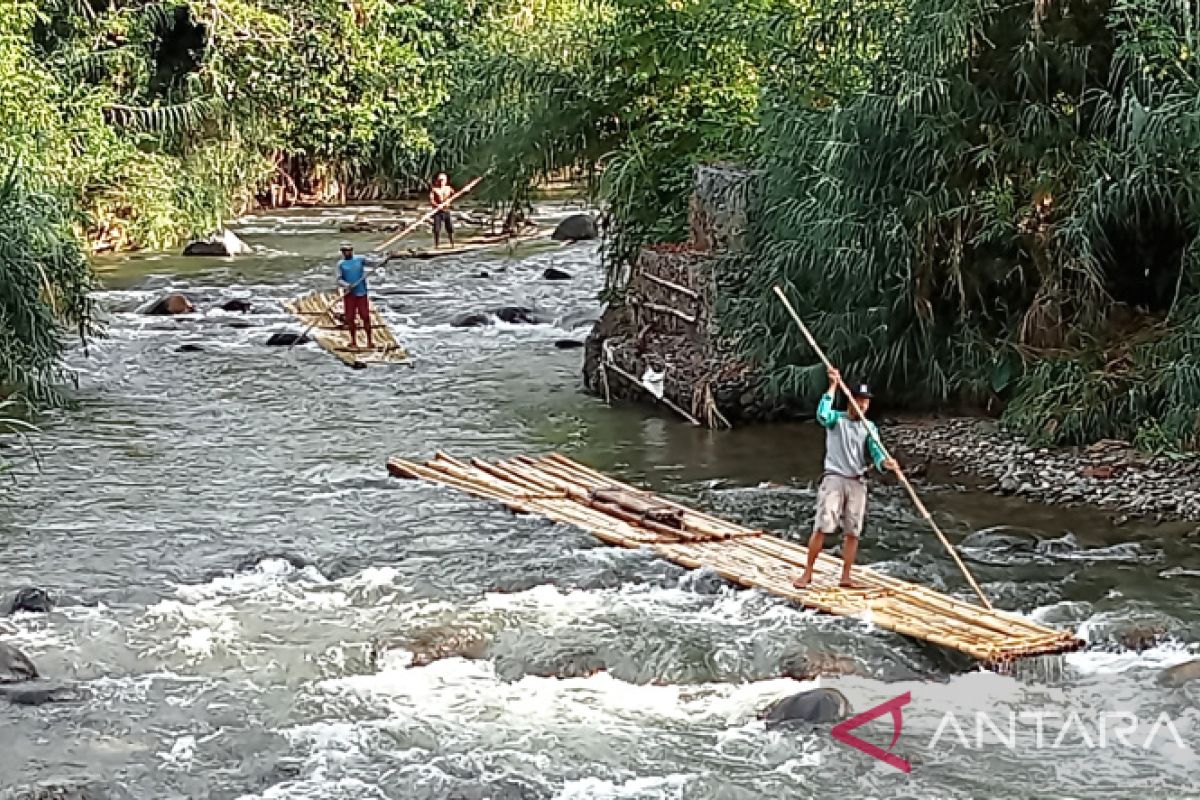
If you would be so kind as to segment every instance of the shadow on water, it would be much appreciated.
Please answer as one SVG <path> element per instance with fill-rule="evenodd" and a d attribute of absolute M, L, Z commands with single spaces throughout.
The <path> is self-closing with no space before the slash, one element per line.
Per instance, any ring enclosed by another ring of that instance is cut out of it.
<path fill-rule="evenodd" d="M 389 480 L 383 468 L 389 454 L 428 457 L 438 450 L 489 457 L 558 450 L 618 476 L 744 522 L 804 538 L 810 526 L 822 451 L 821 431 L 807 424 L 718 432 L 691 429 L 668 415 L 626 406 L 610 408 L 581 393 L 581 351 L 557 350 L 553 341 L 585 333 L 570 322 L 596 315 L 602 279 L 594 245 L 532 246 L 394 265 L 372 284 L 390 324 L 415 357 L 417 369 L 349 371 L 315 347 L 267 348 L 270 333 L 298 329 L 279 302 L 302 291 L 328 288 L 339 223 L 390 208 L 292 211 L 243 220 L 241 235 L 259 251 L 236 260 L 141 256 L 104 261 L 97 298 L 110 320 L 110 336 L 70 359 L 80 374 L 79 408 L 45 415 L 36 441 L 43 470 L 23 461 L 0 518 L 1 591 L 38 584 L 57 596 L 55 612 L 0 620 L 0 634 L 33 656 L 44 673 L 82 686 L 84 701 L 33 708 L 0 705 L 0 782 L 87 779 L 113 796 L 246 798 L 754 798 L 849 791 L 855 796 L 979 797 L 1002 785 L 1056 785 L 1056 775 L 1089 775 L 1071 794 L 1158 778 L 1173 786 L 1194 762 L 1152 750 L 1115 760 L 1073 743 L 1052 752 L 923 748 L 947 708 L 1002 707 L 1184 709 L 1195 690 L 1157 687 L 1156 672 L 1196 651 L 1200 568 L 1195 541 L 1136 526 L 1116 529 L 1091 513 L 934 486 L 927 500 L 997 604 L 1081 631 L 1098 648 L 1066 657 L 1063 676 L 1028 681 L 970 671 L 942 652 L 851 620 L 823 617 L 637 552 L 607 549 L 580 532 L 430 486 Z M 792 735 L 764 731 L 754 720 L 758 708 L 811 684 L 790 677 L 823 665 L 837 668 L 858 710 L 913 686 L 902 744 L 917 764 L 905 783 L 819 732 Z M 876 482 L 861 559 L 900 577 L 969 597 L 962 580 L 896 486 Z M 454 328 L 454 318 L 503 306 L 527 307 L 554 323 Z M 175 318 L 140 317 L 133 310 L 170 289 L 196 297 L 197 313 Z M 1162 631 L 1135 649 L 1122 644 L 1134 625 Z M 250 298 L 251 314 L 214 311 L 230 295 Z M 541 279 L 551 265 L 575 276 L 561 283 Z M 356 234 L 360 248 L 387 236 Z M 549 223 L 565 209 L 542 207 Z"/>

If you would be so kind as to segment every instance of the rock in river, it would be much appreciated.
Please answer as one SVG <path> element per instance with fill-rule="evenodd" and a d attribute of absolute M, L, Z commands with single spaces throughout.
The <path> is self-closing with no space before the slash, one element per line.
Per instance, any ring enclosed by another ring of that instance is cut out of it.
<path fill-rule="evenodd" d="M 228 312 L 241 313 L 248 313 L 253 310 L 253 306 L 252 302 L 246 299 L 239 298 L 235 298 L 225 302 L 221 305 L 221 309 Z"/>
<path fill-rule="evenodd" d="M 537 324 L 547 321 L 530 308 L 522 307 L 502 307 L 485 313 L 474 313 L 461 316 L 452 322 L 452 326 L 462 328 L 487 326 L 490 322 L 492 317 L 509 324 Z"/>
<path fill-rule="evenodd" d="M 820 688 L 799 693 L 777 701 L 760 714 L 759 718 L 765 720 L 768 729 L 791 723 L 826 723 L 839 721 L 849 715 L 851 708 L 848 700 L 840 691 L 830 688 Z"/>
<path fill-rule="evenodd" d="M 551 238 L 557 241 L 575 241 L 596 239 L 598 234 L 595 219 L 587 214 L 576 214 L 563 219 L 552 233 Z"/>
<path fill-rule="evenodd" d="M 283 346 L 301 345 L 311 341 L 306 335 L 288 332 L 278 332 L 271 335 L 265 345 L 274 347 Z"/>
<path fill-rule="evenodd" d="M 148 315 L 174 315 L 192 313 L 195 308 L 190 298 L 182 293 L 174 292 L 161 298 L 146 308 L 143 312 Z"/>
<path fill-rule="evenodd" d="M 182 256 L 209 256 L 226 257 L 251 252 L 251 248 L 231 231 L 225 229 L 218 235 L 207 240 L 190 242 L 183 251 Z"/>
<path fill-rule="evenodd" d="M 553 281 L 562 281 L 571 280 L 572 276 L 568 273 L 554 267 L 549 267 L 544 272 L 542 276 L 544 280 Z"/>
<path fill-rule="evenodd" d="M 1200 679 L 1200 659 L 1196 659 L 1164 669 L 1157 679 L 1158 685 L 1170 687 L 1178 687 L 1182 686 L 1190 681 Z"/>
<path fill-rule="evenodd" d="M 78 692 L 72 688 L 48 681 L 40 680 L 32 680 L 19 683 L 9 684 L 0 684 L 0 697 L 16 705 L 38 706 L 54 702 L 68 702 L 78 700 L 79 696 Z"/>
<path fill-rule="evenodd" d="M 18 683 L 37 679 L 39 675 L 35 666 L 30 659 L 14 647 L 0 641 L 0 684 Z"/>
<path fill-rule="evenodd" d="M 5 606 L 5 613 L 10 614 L 19 612 L 40 613 L 49 613 L 53 608 L 53 603 L 49 594 L 40 588 L 32 587 L 24 587 L 16 592 Z"/>

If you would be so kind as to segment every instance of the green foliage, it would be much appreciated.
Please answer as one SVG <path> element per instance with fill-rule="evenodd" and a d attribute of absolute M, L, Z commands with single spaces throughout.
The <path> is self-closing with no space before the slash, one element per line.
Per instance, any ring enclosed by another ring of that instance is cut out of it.
<path fill-rule="evenodd" d="M 29 190 L 18 173 L 19 167 L 13 166 L 0 185 L 0 394 L 7 398 L 15 394 L 37 405 L 61 400 L 54 387 L 68 378 L 59 360 L 65 337 L 71 333 L 83 339 L 91 330 L 91 303 L 88 293 L 92 286 L 92 274 L 85 259 L 70 232 L 69 221 L 62 216 L 62 205 L 57 198 Z"/>
<path fill-rule="evenodd" d="M 1187 347 L 1194 344 L 1196 280 L 1192 258 L 1200 213 L 1200 170 L 1192 156 L 1200 131 L 1193 20 L 1182 7 L 1160 0 L 1129 0 L 1109 8 L 1086 3 L 911 0 L 865 11 L 845 38 L 845 10 L 835 1 L 810 20 L 807 31 L 832 32 L 837 65 L 817 95 L 779 83 L 764 100 L 761 166 L 765 177 L 756 188 L 752 244 L 726 317 L 770 370 L 772 388 L 781 395 L 811 394 L 821 382 L 815 358 L 794 331 L 770 289 L 785 286 L 835 361 L 879 384 L 892 402 L 927 406 L 952 400 L 987 401 L 997 390 L 1012 400 L 1008 422 L 1045 441 L 1078 442 L 1106 435 L 1133 437 L 1152 430 L 1174 445 L 1193 444 L 1200 387 Z M 1130 316 L 1157 335 L 1130 350 L 1115 320 Z M 785 71 L 810 69 L 816 44 L 810 39 L 797 68 L 784 61 Z M 1114 372 L 1110 364 L 1122 347 L 1130 365 Z"/>
<path fill-rule="evenodd" d="M 493 167 L 491 197 L 521 198 L 540 178 L 569 169 L 601 177 L 592 186 L 616 223 L 607 250 L 610 265 L 618 265 L 646 241 L 679 240 L 685 232 L 693 165 L 701 161 L 748 157 L 753 141 L 762 60 L 766 54 L 768 12 L 783 4 L 749 0 L 682 0 L 666 3 L 643 0 L 594 0 L 587 3 L 543 0 L 518 6 L 495 4 L 480 9 L 479 36 L 469 37 L 450 65 L 454 88 L 435 128 L 440 166 L 474 174 Z"/>

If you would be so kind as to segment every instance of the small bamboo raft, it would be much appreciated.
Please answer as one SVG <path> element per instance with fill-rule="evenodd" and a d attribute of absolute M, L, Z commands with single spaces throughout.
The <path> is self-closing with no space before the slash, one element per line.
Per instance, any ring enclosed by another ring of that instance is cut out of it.
<path fill-rule="evenodd" d="M 285 309 L 307 326 L 313 325 L 311 335 L 316 342 L 348 366 L 362 368 L 370 365 L 391 364 L 412 364 L 405 348 L 396 339 L 372 303 L 370 315 L 374 348 L 370 350 L 365 349 L 365 334 L 360 323 L 358 332 L 359 350 L 352 349 L 349 334 L 344 324 L 339 292 L 309 294 L 283 303 Z"/>
<path fill-rule="evenodd" d="M 545 229 L 536 229 L 517 235 L 504 234 L 490 235 L 484 234 L 459 240 L 453 247 L 431 248 L 409 248 L 391 251 L 389 255 L 393 260 L 416 259 L 424 260 L 468 253 L 505 245 L 513 245 L 541 238 L 546 234 Z"/>
<path fill-rule="evenodd" d="M 992 610 L 860 567 L 854 567 L 854 576 L 863 589 L 838 588 L 841 560 L 823 553 L 816 565 L 813 585 L 803 591 L 791 585 L 806 559 L 806 548 L 792 541 L 722 520 L 616 481 L 585 466 L 556 454 L 539 458 L 519 457 L 493 463 L 473 459 L 467 463 L 441 453 L 424 465 L 395 457 L 387 463 L 392 476 L 438 483 L 480 497 L 496 500 L 518 513 L 536 514 L 584 529 L 605 543 L 632 548 L 648 547 L 665 558 L 688 568 L 706 568 L 743 587 L 761 589 L 826 613 L 862 619 L 887 630 L 965 653 L 992 668 L 1005 668 L 1017 659 L 1061 653 L 1079 649 L 1085 643 L 1070 633 L 1049 628 L 1010 612 Z"/>

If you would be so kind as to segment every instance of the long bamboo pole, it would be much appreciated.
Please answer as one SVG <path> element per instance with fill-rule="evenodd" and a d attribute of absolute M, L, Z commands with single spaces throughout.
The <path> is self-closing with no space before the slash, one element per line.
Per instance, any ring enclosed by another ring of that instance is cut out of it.
<path fill-rule="evenodd" d="M 894 471 L 898 479 L 907 491 L 915 507 L 937 536 L 983 604 L 988 610 L 992 610 L 992 605 L 981 589 L 953 546 L 944 535 L 903 471 L 897 463 Z M 796 311 L 781 288 L 776 284 L 774 290 L 813 350 L 817 354 L 828 370 L 835 371 L 834 367 Z M 859 417 L 866 419 L 850 391 L 839 375 L 837 384 Z M 886 448 L 871 426 L 867 425 L 867 430 L 870 437 L 879 448 L 886 458 L 891 458 Z"/>
<path fill-rule="evenodd" d="M 440 204 L 435 205 L 420 218 L 377 247 L 374 252 L 379 253 L 395 242 L 406 236 L 437 213 L 446 208 L 453 202 L 470 191 L 483 180 L 486 174 L 475 178 Z M 305 338 L 321 319 L 361 283 L 367 279 L 365 273 L 358 281 L 339 294 L 337 298 L 326 306 L 320 314 L 288 348 L 290 350 L 299 341 Z M 392 258 L 388 255 L 375 271 L 382 269 Z"/>

